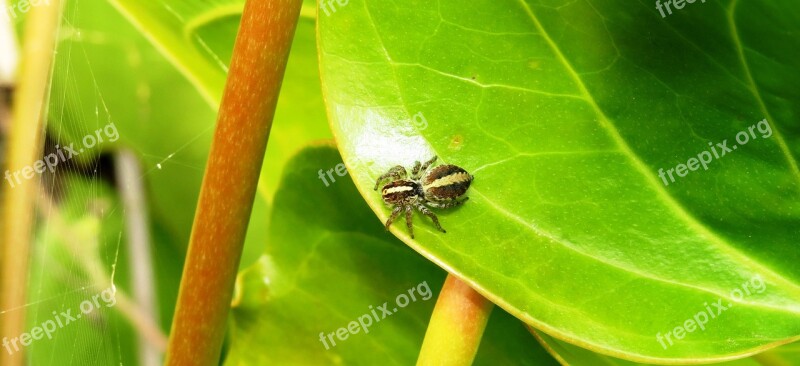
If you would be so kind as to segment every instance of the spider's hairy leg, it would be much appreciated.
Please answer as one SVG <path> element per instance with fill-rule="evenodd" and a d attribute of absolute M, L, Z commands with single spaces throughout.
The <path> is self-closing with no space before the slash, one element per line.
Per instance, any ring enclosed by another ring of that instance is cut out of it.
<path fill-rule="evenodd" d="M 392 211 L 389 218 L 388 219 L 385 224 L 385 227 L 387 231 L 388 231 L 390 227 L 394 220 L 398 217 L 401 212 L 403 208 L 402 206 L 396 206 Z"/>
<path fill-rule="evenodd" d="M 412 239 L 414 238 L 413 229 L 412 216 L 413 210 L 413 206 L 408 204 L 405 208 L 406 223 L 409 230 L 410 235 Z"/>
<path fill-rule="evenodd" d="M 444 233 L 446 233 L 446 230 L 442 228 L 439 221 L 437 216 L 421 203 L 417 203 L 416 208 L 424 215 L 430 217 L 437 228 L 439 230 L 443 232 Z"/>
<path fill-rule="evenodd" d="M 428 201 L 427 204 L 433 207 L 445 209 L 443 208 L 449 208 L 458 206 L 462 204 L 467 201 L 470 197 L 466 197 L 460 201 L 456 200 L 455 200 L 447 202 L 448 201 L 442 202 Z"/>
<path fill-rule="evenodd" d="M 411 174 L 411 179 L 419 179 L 420 175 L 420 172 L 421 164 L 419 161 L 415 161 Z"/>
<path fill-rule="evenodd" d="M 430 166 L 438 159 L 438 156 L 433 156 L 433 158 L 432 158 L 424 164 L 422 165 L 420 173 L 421 175 L 425 173 Z"/>
<path fill-rule="evenodd" d="M 434 156 L 433 158 L 426 162 L 427 163 L 421 164 L 418 160 L 415 164 L 414 168 L 412 172 L 412 179 L 420 179 L 425 173 L 430 166 L 432 164 L 436 161 L 438 157 Z"/>
<path fill-rule="evenodd" d="M 388 172 L 380 176 L 377 180 L 375 185 L 374 190 L 377 190 L 381 182 L 386 179 L 391 177 L 395 180 L 403 179 L 406 177 L 407 173 L 403 166 L 397 165 L 389 170 Z"/>

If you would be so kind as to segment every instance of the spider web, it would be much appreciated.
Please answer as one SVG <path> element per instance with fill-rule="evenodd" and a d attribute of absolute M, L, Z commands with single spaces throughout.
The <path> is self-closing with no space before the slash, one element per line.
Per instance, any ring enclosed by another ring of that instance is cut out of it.
<path fill-rule="evenodd" d="M 42 195 L 37 200 L 36 224 L 32 230 L 33 243 L 28 274 L 19 276 L 19 280 L 27 280 L 27 302 L 21 308 L 0 310 L 0 320 L 22 310 L 26 313 L 25 333 L 54 322 L 58 324 L 51 336 L 31 341 L 24 349 L 27 365 L 161 365 L 170 307 L 162 315 L 158 304 L 172 304 L 177 294 L 181 263 L 153 263 L 154 258 L 182 257 L 181 247 L 174 242 L 183 240 L 192 212 L 184 213 L 182 219 L 161 220 L 168 209 L 150 207 L 161 196 L 171 194 L 153 187 L 183 176 L 190 181 L 200 182 L 213 126 L 214 112 L 182 77 L 142 38 L 132 40 L 137 31 L 107 5 L 99 6 L 80 0 L 66 1 L 63 9 L 45 115 L 48 125 L 42 160 L 54 155 L 60 158 L 54 169 L 36 176 Z M 178 108 L 206 107 L 193 115 L 197 127 L 187 133 L 175 134 L 156 111 L 166 99 Z M 164 84 L 177 84 L 176 89 L 195 93 L 170 99 L 160 89 Z M 138 142 L 165 131 L 176 139 L 144 144 Z M 193 200 L 194 190 L 176 187 L 188 192 L 176 200 Z M 3 194 L 15 194 L 4 181 Z M 63 159 L 70 155 L 68 147 L 79 153 L 75 157 Z M 207 45 L 201 36 L 194 35 L 198 44 Z M 172 79 L 160 81 L 167 71 Z M 2 335 L 12 340 L 23 335 Z M 74 317 L 68 323 L 64 312 Z"/>

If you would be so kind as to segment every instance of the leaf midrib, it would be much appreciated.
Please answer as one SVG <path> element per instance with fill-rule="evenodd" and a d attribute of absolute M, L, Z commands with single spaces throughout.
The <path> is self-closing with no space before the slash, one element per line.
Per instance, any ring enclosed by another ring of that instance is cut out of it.
<path fill-rule="evenodd" d="M 555 56 L 562 64 L 577 86 L 580 93 L 595 112 L 601 125 L 609 134 L 612 139 L 633 164 L 635 168 L 652 188 L 667 207 L 699 234 L 708 238 L 713 243 L 733 256 L 737 257 L 743 262 L 753 266 L 798 292 L 800 292 L 800 287 L 796 284 L 762 264 L 743 254 L 712 231 L 704 226 L 686 210 L 658 183 L 646 164 L 642 162 L 619 133 L 616 128 L 600 107 L 572 65 L 544 28 L 528 4 L 523 0 L 517 0 L 524 10 L 542 37 L 552 50 Z"/>
<path fill-rule="evenodd" d="M 774 271 L 740 252 L 714 233 L 705 227 L 682 207 L 679 203 L 670 196 L 649 172 L 648 166 L 640 160 L 620 134 L 596 102 L 593 96 L 588 90 L 577 72 L 558 47 L 538 20 L 533 12 L 524 0 L 518 0 L 541 35 L 551 48 L 553 52 L 578 87 L 580 95 L 571 97 L 583 99 L 590 105 L 599 118 L 602 127 L 607 130 L 623 154 L 631 160 L 636 168 L 645 178 L 664 203 L 668 207 L 691 228 L 708 239 L 732 257 L 759 269 L 761 273 L 785 283 L 788 287 L 786 291 L 794 290 L 799 293 L 800 287 Z M 592 257 L 601 262 L 624 271 L 640 275 L 650 279 L 675 285 L 680 285 L 713 294 L 728 299 L 728 294 L 718 292 L 714 289 L 689 285 L 672 281 L 651 275 L 647 275 L 633 269 L 604 260 Z M 382 50 L 389 64 L 398 64 L 391 58 L 366 2 L 364 4 L 365 12 L 381 46 Z M 523 221 L 516 220 L 535 234 L 571 249 L 583 255 L 588 255 L 560 240 L 552 235 L 531 227 Z M 749 303 L 749 305 L 796 313 L 795 309 L 780 307 L 776 307 L 761 303 Z M 405 104 L 405 100 L 399 89 L 399 82 L 396 69 L 392 67 L 392 76 L 398 88 L 398 93 L 401 103 Z M 492 204 L 499 212 L 503 214 L 497 203 L 482 195 L 486 201 Z M 413 246 L 421 252 L 425 252 L 421 247 Z M 439 155 L 431 145 L 432 150 Z"/>
<path fill-rule="evenodd" d="M 762 274 L 770 276 L 787 284 L 789 288 L 796 290 L 800 289 L 797 285 L 762 264 L 751 259 L 734 248 L 728 243 L 706 228 L 692 216 L 676 201 L 667 193 L 649 172 L 648 167 L 637 157 L 599 106 L 592 95 L 588 90 L 578 74 L 540 23 L 528 5 L 522 0 L 518 0 L 541 35 L 570 75 L 579 89 L 580 95 L 571 97 L 583 99 L 589 104 L 598 116 L 603 128 L 607 130 L 623 154 L 631 160 L 636 168 L 657 193 L 666 206 L 698 233 L 702 234 L 719 247 L 734 257 L 759 269 Z M 599 258 L 591 257 L 610 266 L 657 281 L 691 288 L 719 296 L 728 299 L 728 294 L 718 292 L 714 289 L 689 285 L 650 275 Z M 516 220 L 535 234 L 573 250 L 580 254 L 589 256 L 573 246 L 568 245 L 557 237 L 532 227 L 523 221 Z M 381 35 L 377 28 L 369 8 L 365 2 L 364 7 L 369 20 L 372 25 L 387 61 L 391 64 L 397 64 L 390 56 Z M 796 313 L 794 309 L 782 307 L 776 307 L 763 303 L 755 303 L 739 302 L 742 304 L 746 303 L 751 306 L 768 308 L 780 311 Z M 399 90 L 399 81 L 394 67 L 392 67 L 392 76 L 398 88 L 398 93 L 401 103 L 405 104 L 405 100 Z M 492 201 L 485 195 L 480 195 L 496 208 L 498 212 L 507 216 L 496 202 Z M 422 247 L 414 246 L 419 252 L 425 252 Z M 431 145 L 432 150 L 439 155 Z"/>

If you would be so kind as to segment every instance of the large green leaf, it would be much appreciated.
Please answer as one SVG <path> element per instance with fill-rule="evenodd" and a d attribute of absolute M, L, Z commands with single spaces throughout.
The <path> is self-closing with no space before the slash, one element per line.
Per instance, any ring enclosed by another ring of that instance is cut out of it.
<path fill-rule="evenodd" d="M 389 212 L 372 188 L 376 177 L 396 164 L 409 165 L 437 154 L 441 161 L 464 167 L 477 177 L 464 207 L 439 214 L 447 233 L 438 233 L 428 219 L 417 215 L 416 240 L 411 239 L 401 221 L 392 231 L 418 252 L 472 284 L 478 291 L 525 322 L 557 338 L 602 353 L 645 362 L 707 361 L 742 356 L 799 338 L 800 316 L 800 175 L 797 162 L 800 151 L 800 37 L 800 5 L 783 1 L 732 1 L 696 2 L 663 18 L 651 1 L 567 0 L 389 1 L 351 0 L 326 17 L 321 10 L 319 31 L 323 88 L 334 134 L 357 186 L 382 221 Z M 731 148 L 738 132 L 752 130 L 750 142 L 666 186 L 658 175 L 725 140 Z M 719 300 L 728 309 L 691 333 L 674 330 Z M 766 289 L 737 298 L 746 283 L 752 288 L 760 278 Z M 668 333 L 670 341 L 658 341 Z"/>
<path fill-rule="evenodd" d="M 316 177 L 319 168 L 338 165 L 342 162 L 335 149 L 328 145 L 307 148 L 291 160 L 274 203 L 266 254 L 258 263 L 242 272 L 238 279 L 231 326 L 231 350 L 225 365 L 264 365 L 268 364 L 295 365 L 411 365 L 416 360 L 431 313 L 445 276 L 444 272 L 409 249 L 379 226 L 371 225 L 373 216 L 348 177 L 341 177 L 327 187 Z M 553 365 L 557 364 L 536 342 L 519 321 L 499 309 L 492 315 L 475 365 Z M 320 333 L 328 334 L 348 325 L 385 303 L 392 314 L 383 319 L 383 312 L 377 311 L 380 321 L 373 321 L 366 334 L 362 327 L 343 341 L 333 336 L 336 344 L 320 342 Z M 396 307 L 396 298 L 413 288 L 418 289 L 416 299 L 403 308 Z"/>
<path fill-rule="evenodd" d="M 543 345 L 550 353 L 564 365 L 599 365 L 599 364 L 611 366 L 647 366 L 648 364 L 637 363 L 616 358 L 592 352 L 540 333 L 535 333 L 537 337 Z M 796 342 L 791 344 L 781 346 L 759 354 L 746 358 L 712 364 L 719 366 L 768 366 L 775 365 L 788 366 L 800 364 L 800 345 Z"/>

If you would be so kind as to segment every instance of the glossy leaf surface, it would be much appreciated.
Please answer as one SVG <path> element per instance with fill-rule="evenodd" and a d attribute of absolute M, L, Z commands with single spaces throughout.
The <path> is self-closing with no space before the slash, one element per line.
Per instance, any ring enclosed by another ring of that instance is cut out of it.
<path fill-rule="evenodd" d="M 396 2 L 352 0 L 326 17 L 319 11 L 323 89 L 335 137 L 359 190 L 383 221 L 389 212 L 372 188 L 375 178 L 396 164 L 406 165 L 438 155 L 441 161 L 461 166 L 476 176 L 467 205 L 438 215 L 448 234 L 438 233 L 429 220 L 417 215 L 416 240 L 410 238 L 401 220 L 392 231 L 418 252 L 466 281 L 506 310 L 552 336 L 598 352 L 644 362 L 710 361 L 745 355 L 795 339 L 800 335 L 800 251 L 797 246 L 800 235 L 800 93 L 800 38 L 800 6 L 782 1 L 734 1 L 696 2 L 663 18 L 650 2 L 510 0 Z M 686 323 L 703 311 L 710 320 L 701 328 Z M 717 157 L 698 169 L 699 153 Z"/>

